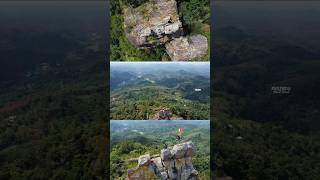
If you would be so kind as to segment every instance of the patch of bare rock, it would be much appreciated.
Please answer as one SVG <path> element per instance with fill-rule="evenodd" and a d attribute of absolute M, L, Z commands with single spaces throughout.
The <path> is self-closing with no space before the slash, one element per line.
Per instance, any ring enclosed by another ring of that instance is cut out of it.
<path fill-rule="evenodd" d="M 136 8 L 128 7 L 124 8 L 123 12 L 124 16 L 124 29 L 128 39 L 135 47 L 140 49 L 149 48 L 153 48 L 160 45 L 165 45 L 169 57 L 174 61 L 186 61 L 206 55 L 208 50 L 208 42 L 206 37 L 202 35 L 184 36 L 182 23 L 179 18 L 177 7 L 177 2 L 174 0 L 151 0 Z"/>
<path fill-rule="evenodd" d="M 208 42 L 206 37 L 202 35 L 198 34 L 188 37 L 189 38 L 184 37 L 176 38 L 174 39 L 170 42 L 166 44 L 166 50 L 168 54 L 173 61 L 180 61 L 185 60 L 185 61 L 193 59 L 199 57 L 203 56 L 207 53 L 208 47 Z"/>

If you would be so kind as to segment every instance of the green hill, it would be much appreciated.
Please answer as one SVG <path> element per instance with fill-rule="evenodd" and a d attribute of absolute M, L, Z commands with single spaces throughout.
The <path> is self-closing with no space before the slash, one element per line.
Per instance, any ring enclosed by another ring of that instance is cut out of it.
<path fill-rule="evenodd" d="M 166 64 L 153 65 L 145 69 L 142 69 L 136 72 L 132 72 L 139 63 L 137 63 L 132 65 L 124 67 L 111 67 L 111 98 L 110 96 L 111 119 L 157 119 L 156 115 L 160 110 L 162 108 L 168 108 L 172 113 L 172 119 L 209 119 L 209 97 L 210 91 L 208 74 L 203 75 L 196 71 L 201 71 L 204 67 L 205 71 L 209 68 L 209 64 L 202 64 L 203 67 L 198 69 L 195 66 L 193 71 L 188 71 L 177 64 L 167 64 L 168 66 L 172 66 L 171 69 L 166 69 Z M 195 65 L 186 63 L 184 66 L 191 68 Z M 197 91 L 194 89 L 201 89 L 201 91 Z"/>

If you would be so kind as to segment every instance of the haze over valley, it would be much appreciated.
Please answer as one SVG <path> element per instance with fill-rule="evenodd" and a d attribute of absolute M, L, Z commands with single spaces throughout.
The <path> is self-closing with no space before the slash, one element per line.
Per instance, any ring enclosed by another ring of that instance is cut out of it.
<path fill-rule="evenodd" d="M 138 62 L 140 63 L 111 63 L 111 76 L 110 81 L 111 95 L 110 99 L 111 103 L 111 115 L 112 119 L 159 119 L 158 114 L 161 110 L 165 110 L 171 116 L 165 118 L 184 119 L 209 119 L 209 106 L 210 86 L 209 75 L 210 63 L 175 63 L 171 62 L 167 63 L 152 63 L 148 62 L 144 63 Z"/>

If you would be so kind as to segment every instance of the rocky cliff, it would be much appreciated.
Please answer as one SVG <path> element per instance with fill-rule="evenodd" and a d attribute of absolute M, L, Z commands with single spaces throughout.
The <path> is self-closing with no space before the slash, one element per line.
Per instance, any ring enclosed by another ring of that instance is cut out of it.
<path fill-rule="evenodd" d="M 192 164 L 193 145 L 192 142 L 187 142 L 185 143 L 181 143 L 165 149 L 162 149 L 160 155 L 152 156 L 148 155 L 150 154 L 143 155 L 138 158 L 138 164 L 135 168 L 128 170 L 128 174 L 127 179 L 130 180 L 147 180 L 151 179 L 172 180 L 172 179 L 179 180 L 196 180 L 198 173 L 194 168 Z"/>
<path fill-rule="evenodd" d="M 129 41 L 136 47 L 140 49 L 149 48 L 153 48 L 160 45 L 165 45 L 168 54 L 172 61 L 186 61 L 191 60 L 194 58 L 201 57 L 208 53 L 208 42 L 206 37 L 201 35 L 195 35 L 188 37 L 184 35 L 182 23 L 179 18 L 177 7 L 177 2 L 174 0 L 151 0 L 136 8 L 129 7 L 125 7 L 123 11 L 124 17 L 124 30 Z"/>
<path fill-rule="evenodd" d="M 177 12 L 177 5 L 175 0 L 150 0 L 150 1 L 136 8 L 132 8 L 130 7 L 124 8 L 124 28 L 127 35 L 129 41 L 138 48 L 148 48 L 156 46 L 162 44 L 166 43 L 172 36 L 180 36 L 182 25 Z"/>

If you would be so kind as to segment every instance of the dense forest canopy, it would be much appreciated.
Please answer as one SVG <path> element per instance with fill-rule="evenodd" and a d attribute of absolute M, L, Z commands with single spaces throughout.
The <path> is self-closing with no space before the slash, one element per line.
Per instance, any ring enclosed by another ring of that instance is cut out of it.
<path fill-rule="evenodd" d="M 320 127 L 319 118 L 319 82 L 320 76 L 319 72 L 320 62 L 319 45 L 315 44 L 312 39 L 307 38 L 309 32 L 319 31 L 319 27 L 309 25 L 319 14 L 319 7 L 313 3 L 297 2 L 288 4 L 287 2 L 245 2 L 225 3 L 220 1 L 217 5 L 216 11 L 219 21 L 215 30 L 214 69 L 214 77 L 215 81 L 213 103 L 214 118 L 213 125 L 214 129 L 212 135 L 213 143 L 214 175 L 220 177 L 230 176 L 234 179 L 319 179 L 320 173 L 319 131 Z M 281 91 L 275 94 L 274 89 L 282 89 L 287 86 L 290 91 Z M 296 16 L 303 11 L 303 18 L 292 18 Z M 283 34 L 286 30 L 290 29 L 290 32 Z M 285 22 L 289 27 L 283 26 Z M 295 28 L 298 24 L 300 28 Z M 265 12 L 274 12 L 269 14 Z"/>
<path fill-rule="evenodd" d="M 107 105 L 105 92 L 107 88 L 105 81 L 106 77 L 104 63 L 104 45 L 102 32 L 105 15 L 104 8 L 105 4 L 101 2 L 42 2 L 38 1 L 24 2 L 0 2 L 0 40 L 0 174 L 0 179 L 103 179 L 106 175 L 106 157 L 107 129 L 105 120 L 107 117 L 105 109 Z"/>
<path fill-rule="evenodd" d="M 110 115 L 111 119 L 157 119 L 156 115 L 160 110 L 162 108 L 168 108 L 172 113 L 174 119 L 209 119 L 209 97 L 210 93 L 209 80 L 209 63 L 151 63 L 111 63 L 110 86 L 111 93 L 110 102 L 111 113 Z M 200 89 L 200 91 L 196 91 L 196 89 Z"/>

